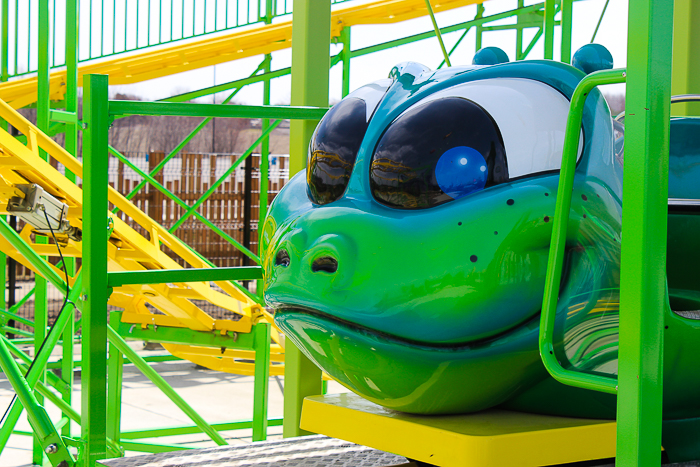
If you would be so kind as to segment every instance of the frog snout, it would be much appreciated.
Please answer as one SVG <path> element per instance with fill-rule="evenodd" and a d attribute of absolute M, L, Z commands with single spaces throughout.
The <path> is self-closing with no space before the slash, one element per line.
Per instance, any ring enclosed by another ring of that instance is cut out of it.
<path fill-rule="evenodd" d="M 294 229 L 279 238 L 273 250 L 269 252 L 270 261 L 266 273 L 266 285 L 269 298 L 280 302 L 293 301 L 308 293 L 316 294 L 344 290 L 349 286 L 356 268 L 357 250 L 356 243 L 346 232 L 323 232 L 309 227 L 302 229 Z M 288 294 L 288 298 L 281 297 Z"/>
<path fill-rule="evenodd" d="M 310 265 L 311 271 L 315 273 L 317 272 L 334 273 L 338 271 L 338 261 L 336 257 L 338 255 L 327 254 L 313 260 Z M 289 267 L 291 263 L 291 259 L 288 251 L 284 248 L 280 248 L 277 252 L 275 259 L 275 266 Z"/>

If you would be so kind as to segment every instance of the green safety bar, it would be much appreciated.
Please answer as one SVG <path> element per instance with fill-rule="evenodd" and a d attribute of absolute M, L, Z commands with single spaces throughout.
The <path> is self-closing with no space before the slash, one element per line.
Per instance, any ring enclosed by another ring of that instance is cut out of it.
<path fill-rule="evenodd" d="M 609 393 L 617 394 L 617 379 L 612 377 L 590 374 L 564 368 L 560 363 L 554 353 L 553 339 L 556 311 L 561 281 L 569 217 L 584 106 L 588 95 L 596 86 L 626 82 L 626 69 L 615 69 L 591 73 L 580 81 L 572 96 L 568 115 L 553 225 L 541 317 L 539 339 L 539 347 L 541 358 L 546 369 L 557 381 L 573 386 Z"/>

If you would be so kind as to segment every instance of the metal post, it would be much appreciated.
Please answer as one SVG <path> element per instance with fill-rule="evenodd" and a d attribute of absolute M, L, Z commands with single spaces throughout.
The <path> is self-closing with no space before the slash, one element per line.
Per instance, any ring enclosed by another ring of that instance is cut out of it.
<path fill-rule="evenodd" d="M 697 26 L 700 22 L 700 0 L 675 0 L 673 43 L 673 72 L 672 91 L 673 95 L 686 94 L 700 94 L 700 61 L 699 57 L 700 51 L 700 31 Z M 689 115 L 700 116 L 700 103 L 683 103 L 675 105 L 673 109 L 674 115 Z"/>
<path fill-rule="evenodd" d="M 8 277 L 8 290 L 7 309 L 12 308 L 16 303 L 16 275 L 17 261 L 10 257 L 7 259 Z M 16 216 L 9 216 L 9 224 L 16 232 L 17 224 L 17 220 Z M 7 322 L 10 327 L 14 327 L 16 323 L 12 319 Z M 9 333 L 7 338 L 12 338 L 15 336 Z"/>
<path fill-rule="evenodd" d="M 476 40 L 475 51 L 479 51 L 482 47 L 483 29 L 483 23 L 479 22 L 476 26 Z M 481 4 L 477 4 L 477 12 L 476 17 L 479 18 L 483 17 L 483 14 L 486 8 Z"/>
<path fill-rule="evenodd" d="M 555 23 L 555 19 L 556 0 L 545 0 L 544 29 L 544 59 L 553 59 L 554 31 Z"/>
<path fill-rule="evenodd" d="M 78 0 L 66 0 L 66 9 L 65 55 L 66 69 L 66 83 L 65 106 L 67 112 L 77 113 L 78 105 Z M 75 320 L 71 317 L 64 331 L 62 338 L 61 378 L 66 384 L 68 389 L 62 394 L 62 400 L 68 405 L 72 405 L 72 389 L 74 385 L 74 359 L 73 355 L 75 330 Z M 66 123 L 65 130 L 65 149 L 72 154 L 77 156 L 78 136 L 78 123 Z M 76 258 L 65 258 L 65 266 L 69 276 L 74 276 L 76 271 Z M 70 420 L 61 429 L 61 435 L 66 436 L 71 436 L 72 424 Z M 66 169 L 66 176 L 70 181 L 76 182 L 76 175 Z"/>
<path fill-rule="evenodd" d="M 572 25 L 573 19 L 573 0 L 561 0 L 561 61 L 565 63 L 571 63 L 571 58 Z"/>
<path fill-rule="evenodd" d="M 516 45 L 515 60 L 522 60 L 523 52 L 523 28 L 521 25 L 521 15 L 519 12 L 516 16 L 516 23 L 517 27 L 516 32 Z M 518 9 L 522 9 L 524 6 L 524 0 L 518 0 Z"/>
<path fill-rule="evenodd" d="M 121 413 L 122 391 L 124 356 L 111 341 L 109 345 L 108 380 L 108 407 L 107 416 L 108 420 L 107 429 L 107 437 L 119 445 L 121 434 Z M 110 316 L 110 324 L 113 328 L 118 327 L 120 319 L 119 314 L 113 313 Z"/>
<path fill-rule="evenodd" d="M 291 105 L 307 105 L 323 107 L 328 105 L 329 86 L 330 14 L 330 0 L 294 0 L 293 11 L 292 83 L 291 98 Z M 285 350 L 285 379 L 284 422 L 283 433 L 285 437 L 299 436 L 307 433 L 300 429 L 301 406 L 305 395 L 321 394 L 321 371 L 292 344 L 288 340 Z M 305 169 L 308 145 L 316 125 L 316 121 L 303 120 L 290 122 L 290 177 Z"/>
<path fill-rule="evenodd" d="M 2 22 L 0 26 L 1 41 L 0 58 L 0 82 L 6 82 L 9 78 L 9 0 L 2 0 L 1 8 Z"/>
<path fill-rule="evenodd" d="M 84 166 L 83 175 L 83 294 L 84 305 L 82 319 L 82 411 L 82 438 L 85 443 L 82 455 L 82 466 L 94 467 L 95 461 L 106 458 L 107 358 L 107 243 L 108 221 L 107 215 L 108 157 L 108 77 L 104 75 L 88 75 L 84 78 L 84 97 L 83 116 L 87 126 L 84 132 L 83 153 Z"/>
<path fill-rule="evenodd" d="M 623 237 L 621 255 L 619 380 L 619 392 L 617 400 L 617 466 L 660 465 L 663 373 L 663 341 L 666 269 L 671 69 L 674 0 L 629 0 L 628 77 L 627 84 L 626 137 L 623 207 Z"/>
<path fill-rule="evenodd" d="M 270 323 L 260 322 L 255 325 L 254 334 L 255 358 L 254 383 L 254 398 L 253 427 L 252 441 L 261 441 L 266 439 L 268 423 L 268 396 L 269 380 L 270 358 L 270 348 L 271 328 Z"/>
<path fill-rule="evenodd" d="M 243 226 L 243 246 L 250 251 L 251 237 L 251 225 L 252 183 L 253 157 L 251 156 L 247 157 L 244 164 L 244 187 Z M 250 258 L 244 254 L 243 261 L 243 265 L 246 266 L 250 265 Z M 243 283 L 247 284 L 248 280 Z"/>
<path fill-rule="evenodd" d="M 293 44 L 292 51 L 292 76 L 291 105 L 304 105 L 320 107 L 328 107 L 330 51 L 330 0 L 294 0 L 293 9 L 293 21 L 295 26 L 292 35 Z M 318 121 L 310 120 L 292 120 L 290 124 L 290 176 L 305 169 L 308 144 Z"/>
<path fill-rule="evenodd" d="M 350 68 L 352 55 L 351 50 L 351 27 L 347 26 L 342 29 L 340 35 L 340 39 L 343 45 L 342 56 L 342 64 L 343 68 L 342 79 L 342 97 L 347 96 L 350 92 Z"/>
<path fill-rule="evenodd" d="M 259 202 L 258 239 L 258 257 L 263 253 L 260 250 L 264 221 L 267 213 L 267 209 L 269 200 L 268 196 L 269 184 L 269 136 L 262 140 L 261 148 Z M 263 105 L 269 105 L 271 93 L 271 81 L 268 77 L 263 83 Z M 271 54 L 266 54 L 263 67 L 264 73 L 271 73 L 271 62 L 272 58 Z M 262 298 L 264 285 L 262 280 L 258 280 L 256 290 L 258 295 Z M 270 119 L 262 119 L 261 129 L 263 134 L 270 124 Z M 268 0 L 268 4 L 273 3 Z"/>
<path fill-rule="evenodd" d="M 50 21 L 49 0 L 39 0 L 38 11 L 39 16 L 38 21 L 39 30 L 38 37 L 38 88 L 37 111 L 37 128 L 46 133 L 49 129 L 50 96 L 49 91 L 50 63 Z M 45 278 L 39 275 L 35 275 L 34 344 L 37 353 L 45 338 L 48 325 L 48 284 Z M 40 465 L 43 461 L 44 453 L 39 442 L 35 439 L 33 446 L 33 463 Z M 47 243 L 48 239 L 42 236 L 37 236 L 36 243 Z M 40 383 L 46 383 L 46 375 L 43 371 L 39 379 Z M 48 160 L 48 156 L 44 150 L 38 152 L 43 159 Z M 37 394 L 37 401 L 42 405 L 43 397 Z"/>

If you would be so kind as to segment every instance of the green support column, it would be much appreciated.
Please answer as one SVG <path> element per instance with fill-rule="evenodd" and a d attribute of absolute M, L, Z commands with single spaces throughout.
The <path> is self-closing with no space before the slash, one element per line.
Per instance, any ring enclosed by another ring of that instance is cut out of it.
<path fill-rule="evenodd" d="M 77 96 L 78 80 L 77 66 L 78 62 L 78 27 L 77 0 L 66 0 L 66 38 L 65 42 L 66 82 L 65 107 L 67 112 L 77 113 L 78 95 Z M 67 405 L 72 405 L 72 389 L 74 385 L 74 360 L 73 356 L 75 327 L 75 320 L 71 317 L 64 331 L 62 338 L 61 378 L 69 388 L 62 395 L 62 399 Z M 77 124 L 65 123 L 65 149 L 73 155 L 77 155 L 78 128 Z M 76 271 L 76 258 L 65 258 L 67 271 L 70 276 L 74 276 Z M 71 424 L 70 420 L 61 428 L 61 435 L 66 436 L 71 436 Z M 66 176 L 70 181 L 76 182 L 76 175 L 66 170 Z"/>
<path fill-rule="evenodd" d="M 1 8 L 2 22 L 0 26 L 0 41 L 2 41 L 0 44 L 0 82 L 6 82 L 9 78 L 9 0 L 2 0 Z"/>
<path fill-rule="evenodd" d="M 329 85 L 330 47 L 330 0 L 294 0 L 293 8 L 292 63 L 291 105 L 324 107 L 328 106 Z M 309 141 L 318 122 L 311 120 L 291 120 L 290 125 L 290 176 L 305 169 Z"/>
<path fill-rule="evenodd" d="M 663 342 L 666 270 L 668 181 L 672 35 L 673 29 L 673 0 L 630 0 L 626 108 L 626 139 L 624 180 L 620 301 L 620 336 L 617 412 L 617 466 L 660 465 L 661 446 Z"/>
<path fill-rule="evenodd" d="M 121 434 L 121 415 L 122 389 L 124 356 L 114 344 L 110 342 L 109 346 L 108 377 L 108 406 L 107 417 L 108 421 L 107 428 L 107 437 L 112 440 L 117 444 L 120 444 Z M 120 315 L 116 313 L 110 313 L 110 325 L 114 328 L 118 328 L 120 321 Z M 120 455 L 123 453 L 114 453 L 114 455 Z"/>
<path fill-rule="evenodd" d="M 254 334 L 255 359 L 254 382 L 254 405 L 252 433 L 252 441 L 261 441 L 266 440 L 268 424 L 268 405 L 269 383 L 270 355 L 271 331 L 271 327 L 269 323 L 260 322 L 255 325 Z"/>
<path fill-rule="evenodd" d="M 675 0 L 673 43 L 673 72 L 672 95 L 687 94 L 700 94 L 700 26 L 700 0 Z M 684 103 L 673 105 L 673 115 L 687 115 L 700 116 L 700 103 Z"/>
<path fill-rule="evenodd" d="M 329 87 L 330 15 L 330 0 L 294 0 L 293 7 L 292 87 L 291 94 L 291 105 L 328 106 Z M 285 437 L 299 436 L 307 433 L 299 428 L 302 402 L 305 396 L 321 393 L 321 371 L 288 340 L 285 350 L 285 379 L 284 422 L 283 433 Z M 294 120 L 290 124 L 290 177 L 305 169 L 309 142 L 318 121 Z"/>
<path fill-rule="evenodd" d="M 50 21 L 49 0 L 39 0 L 38 23 L 39 28 L 38 41 L 38 90 L 37 113 L 37 127 L 44 132 L 48 132 L 50 123 L 49 118 L 50 103 L 49 94 L 50 59 Z M 48 298 L 47 289 L 48 283 L 45 278 L 36 274 L 35 279 L 34 340 L 35 354 L 41 346 L 46 336 L 48 321 Z M 33 446 L 33 462 L 38 465 L 43 464 L 44 454 L 40 444 L 35 439 Z M 37 236 L 36 243 L 47 243 L 47 237 Z M 39 378 L 39 383 L 46 383 L 46 375 L 44 371 Z M 48 157 L 44 150 L 40 150 L 40 156 L 47 161 Z M 36 398 L 39 403 L 43 405 L 43 397 L 37 394 Z"/>
<path fill-rule="evenodd" d="M 262 228 L 267 212 L 268 205 L 269 175 L 269 136 L 263 139 L 261 147 L 259 205 L 258 240 L 258 246 L 262 245 Z M 263 105 L 270 105 L 271 85 L 271 81 L 268 77 L 263 83 Z M 272 58 L 271 54 L 267 54 L 264 61 L 263 68 L 264 73 L 269 73 L 271 70 L 271 62 Z M 257 294 L 262 297 L 264 290 L 264 284 L 261 279 L 257 281 Z M 264 133 L 269 127 L 270 123 L 270 119 L 262 119 L 261 131 Z M 258 257 L 263 253 L 258 249 Z"/>
<path fill-rule="evenodd" d="M 83 149 L 84 170 L 83 176 L 83 295 L 84 305 L 82 319 L 82 386 L 81 393 L 82 437 L 84 444 L 81 460 L 84 467 L 94 467 L 95 461 L 106 457 L 107 359 L 107 246 L 108 220 L 107 216 L 108 152 L 108 77 L 104 75 L 86 75 L 84 81 L 83 117 L 87 126 L 84 132 Z"/>
<path fill-rule="evenodd" d="M 343 68 L 342 79 L 342 97 L 346 97 L 350 92 L 350 68 L 352 55 L 351 52 L 351 27 L 347 26 L 342 29 L 340 35 L 340 40 L 343 44 L 342 57 L 342 64 Z"/>
<path fill-rule="evenodd" d="M 552 60 L 554 55 L 553 51 L 554 39 L 555 17 L 556 0 L 545 0 L 544 29 L 544 58 Z"/>
<path fill-rule="evenodd" d="M 572 37 L 573 9 L 573 0 L 561 0 L 561 61 L 565 63 L 570 63 L 572 54 L 571 47 Z"/>
<path fill-rule="evenodd" d="M 516 33 L 516 44 L 515 61 L 522 59 L 523 51 L 523 27 L 520 25 L 522 21 L 519 13 L 516 17 L 516 22 L 517 26 Z M 524 6 L 524 0 L 518 0 L 518 9 L 522 9 Z"/>
<path fill-rule="evenodd" d="M 476 34 L 475 51 L 479 51 L 482 47 L 483 31 L 483 25 L 481 22 L 476 25 Z M 477 4 L 477 12 L 476 17 L 481 18 L 485 10 L 484 4 Z"/>

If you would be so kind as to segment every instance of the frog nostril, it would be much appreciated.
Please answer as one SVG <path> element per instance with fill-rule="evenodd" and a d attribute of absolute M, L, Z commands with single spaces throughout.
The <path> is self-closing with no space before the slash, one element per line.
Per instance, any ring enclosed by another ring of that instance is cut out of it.
<path fill-rule="evenodd" d="M 312 266 L 312 271 L 317 272 L 322 271 L 330 273 L 335 273 L 338 268 L 338 263 L 336 259 L 330 256 L 326 256 L 317 259 L 313 261 Z"/>
<path fill-rule="evenodd" d="M 284 249 L 280 249 L 277 254 L 275 260 L 275 265 L 279 266 L 288 267 L 290 263 L 290 258 L 288 252 Z"/>

